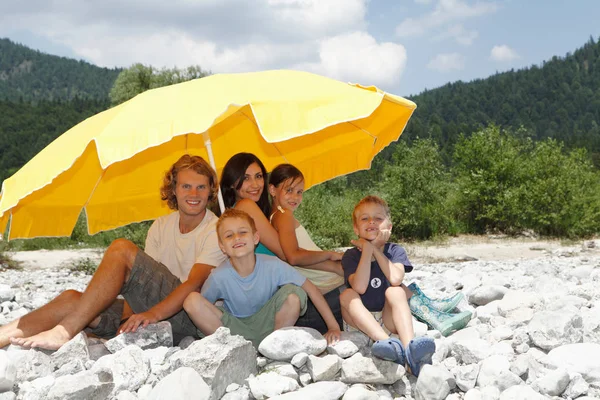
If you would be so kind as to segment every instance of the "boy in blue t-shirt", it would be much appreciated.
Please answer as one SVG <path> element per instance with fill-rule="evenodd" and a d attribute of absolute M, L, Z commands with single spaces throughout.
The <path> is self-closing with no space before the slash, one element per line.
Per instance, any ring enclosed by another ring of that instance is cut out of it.
<path fill-rule="evenodd" d="M 229 327 L 231 334 L 242 335 L 257 347 L 263 339 L 276 329 L 294 325 L 299 316 L 306 311 L 307 294 L 325 321 L 329 330 L 324 336 L 329 344 L 337 342 L 341 336 L 340 328 L 330 308 L 318 288 L 288 264 L 275 257 L 255 254 L 254 249 L 260 238 L 253 220 L 245 211 L 230 209 L 223 213 L 217 224 L 217 231 L 220 249 L 230 258 L 212 271 L 202 288 L 201 293 L 193 292 L 184 300 L 184 308 L 195 325 L 206 335 L 212 334 L 221 326 Z M 218 307 L 213 304 L 218 300 L 223 300 L 223 307 Z"/>
<path fill-rule="evenodd" d="M 342 259 L 342 265 L 348 288 L 340 296 L 343 318 L 347 324 L 365 333 L 373 340 L 372 354 L 380 358 L 408 366 L 413 375 L 418 376 L 423 365 L 430 363 L 436 347 L 433 339 L 426 337 L 414 338 L 411 311 L 409 307 L 407 295 L 402 285 L 405 273 L 413 270 L 404 249 L 397 244 L 387 243 L 392 227 L 389 207 L 384 200 L 376 196 L 367 196 L 356 205 L 353 212 L 353 220 L 354 230 L 359 238 L 351 243 L 356 247 L 346 251 Z M 384 327 L 390 332 L 397 334 L 400 339 L 389 336 Z M 374 313 L 381 314 L 381 321 L 377 321 Z"/>

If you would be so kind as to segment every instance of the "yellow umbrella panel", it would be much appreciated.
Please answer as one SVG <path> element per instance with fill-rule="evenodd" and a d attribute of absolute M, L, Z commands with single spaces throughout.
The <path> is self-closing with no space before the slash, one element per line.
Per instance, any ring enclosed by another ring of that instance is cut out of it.
<path fill-rule="evenodd" d="M 90 118 L 68 131 L 49 145 L 13 176 L 4 181 L 0 201 L 0 228 L 4 228 L 10 215 L 10 238 L 70 235 L 80 213 L 85 208 L 90 234 L 140 221 L 153 219 L 170 212 L 159 198 L 159 189 L 165 172 L 182 154 L 189 153 L 213 160 L 219 174 L 229 158 L 239 152 L 255 153 L 269 170 L 281 162 L 291 162 L 303 171 L 308 187 L 338 176 L 369 167 L 374 156 L 391 142 L 398 139 L 416 106 L 410 101 L 370 88 L 347 84 L 308 73 L 292 71 L 268 71 L 256 73 L 217 75 L 146 92 L 120 105 Z"/>

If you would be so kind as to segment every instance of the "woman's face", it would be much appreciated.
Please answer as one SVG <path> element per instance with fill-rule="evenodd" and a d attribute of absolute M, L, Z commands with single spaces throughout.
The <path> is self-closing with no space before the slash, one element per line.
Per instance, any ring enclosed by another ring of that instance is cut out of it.
<path fill-rule="evenodd" d="M 263 192 L 265 183 L 264 182 L 264 177 L 261 168 L 257 163 L 252 163 L 247 169 L 244 176 L 241 178 L 242 182 L 242 185 L 239 190 L 236 190 L 236 201 L 243 199 L 250 199 L 256 202 L 258 202 Z M 233 186 L 237 186 L 237 183 Z"/>

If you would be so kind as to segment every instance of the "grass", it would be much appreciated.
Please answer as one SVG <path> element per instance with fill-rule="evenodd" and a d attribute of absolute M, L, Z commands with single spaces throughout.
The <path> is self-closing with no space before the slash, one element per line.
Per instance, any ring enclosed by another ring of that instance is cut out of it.
<path fill-rule="evenodd" d="M 68 268 L 73 271 L 82 272 L 88 275 L 93 275 L 98 267 L 98 263 L 90 258 L 82 258 L 71 263 Z"/>
<path fill-rule="evenodd" d="M 20 262 L 12 259 L 8 254 L 0 252 L 0 269 L 13 269 L 18 270 L 22 269 L 22 267 Z"/>

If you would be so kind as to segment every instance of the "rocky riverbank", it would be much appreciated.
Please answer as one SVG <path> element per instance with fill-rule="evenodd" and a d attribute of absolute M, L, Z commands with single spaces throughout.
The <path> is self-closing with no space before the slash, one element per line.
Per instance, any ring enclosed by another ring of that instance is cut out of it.
<path fill-rule="evenodd" d="M 475 315 L 467 328 L 443 339 L 437 331 L 427 331 L 422 324 L 415 324 L 417 335 L 430 335 L 436 339 L 437 348 L 433 366 L 424 368 L 418 380 L 407 375 L 403 367 L 371 357 L 367 338 L 358 333 L 346 333 L 339 344 L 329 348 L 320 334 L 304 329 L 288 329 L 275 332 L 256 349 L 248 342 L 222 329 L 210 337 L 199 341 L 186 340 L 174 348 L 168 324 L 162 323 L 135 335 L 124 335 L 105 342 L 80 335 L 55 353 L 9 347 L 0 351 L 0 399 L 95 399 L 114 398 L 123 400 L 148 398 L 251 399 L 275 398 L 288 399 L 489 399 L 600 398 L 600 251 L 593 240 L 566 246 L 551 244 L 527 244 L 534 256 L 520 257 L 517 245 L 512 256 L 494 260 L 485 259 L 485 250 L 473 257 L 475 247 L 443 257 L 433 254 L 431 259 L 445 262 L 418 263 L 414 260 L 427 260 L 425 253 L 412 257 L 417 269 L 407 276 L 407 283 L 414 280 L 431 297 L 446 296 L 462 289 L 469 301 L 459 307 L 472 310 Z M 42 305 L 67 288 L 83 290 L 90 276 L 64 269 L 27 267 L 22 270 L 1 270 L 0 275 L 0 325 Z"/>

